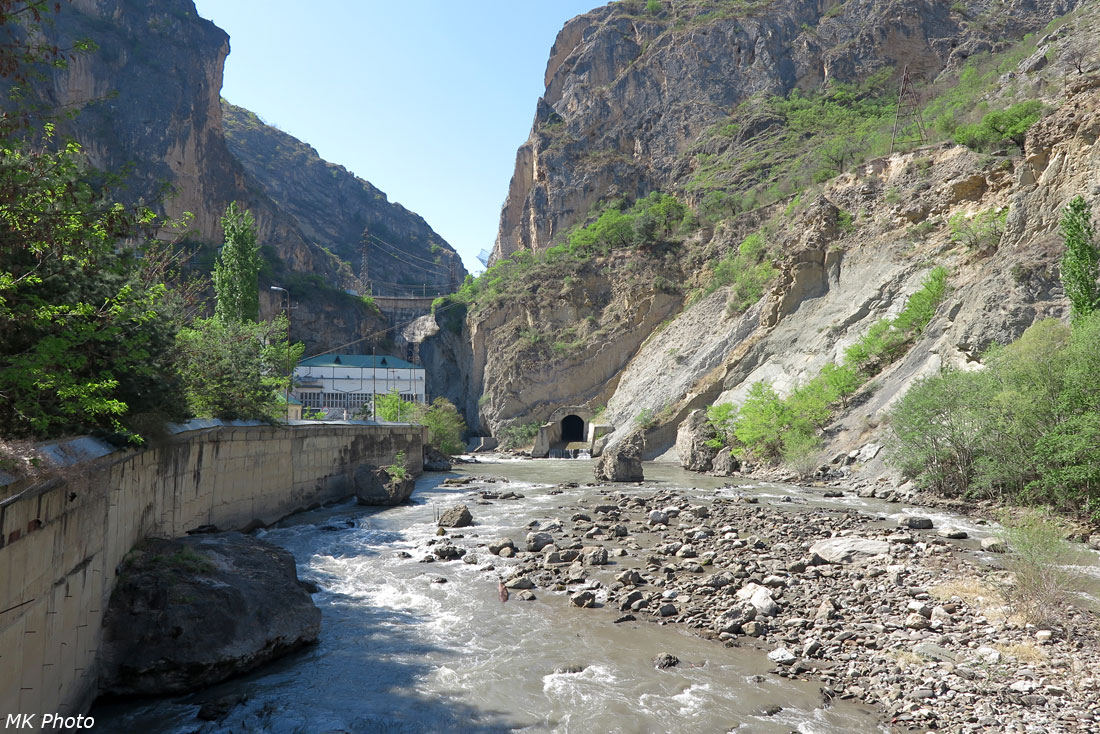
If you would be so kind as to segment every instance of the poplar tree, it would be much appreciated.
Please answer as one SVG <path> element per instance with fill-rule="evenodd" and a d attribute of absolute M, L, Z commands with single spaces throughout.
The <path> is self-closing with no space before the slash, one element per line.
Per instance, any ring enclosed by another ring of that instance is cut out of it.
<path fill-rule="evenodd" d="M 246 321 L 256 322 L 259 317 L 258 288 L 258 276 L 261 264 L 253 217 L 249 211 L 239 209 L 234 201 L 229 206 L 221 221 L 225 234 L 225 242 L 214 266 L 213 281 L 216 297 L 215 318 L 223 323 Z"/>
<path fill-rule="evenodd" d="M 1095 241 L 1091 220 L 1091 206 L 1080 196 L 1076 196 L 1064 209 L 1060 224 L 1064 242 L 1067 249 L 1061 261 L 1061 278 L 1064 290 L 1071 303 L 1071 316 L 1074 321 L 1091 313 L 1100 305 L 1100 288 L 1097 283 L 1100 273 L 1100 250 Z"/>

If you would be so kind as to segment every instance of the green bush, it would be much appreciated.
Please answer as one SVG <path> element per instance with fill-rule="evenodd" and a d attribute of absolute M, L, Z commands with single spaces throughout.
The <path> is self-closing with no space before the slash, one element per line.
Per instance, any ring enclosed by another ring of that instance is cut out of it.
<path fill-rule="evenodd" d="M 742 313 L 759 300 L 778 273 L 771 263 L 767 243 L 762 234 L 758 232 L 750 235 L 741 242 L 736 251 L 730 252 L 722 259 L 714 263 L 710 279 L 703 293 L 708 294 L 721 287 L 731 286 L 727 307 L 730 314 Z"/>
<path fill-rule="evenodd" d="M 374 403 L 375 419 L 388 422 L 408 422 L 412 421 L 417 411 L 417 404 L 404 400 L 398 392 L 393 391 L 387 394 L 375 396 Z"/>
<path fill-rule="evenodd" d="M 1060 226 L 1066 250 L 1061 262 L 1061 278 L 1064 290 L 1071 305 L 1071 314 L 1074 319 L 1090 314 L 1100 306 L 1100 244 L 1096 240 L 1091 221 L 1091 206 L 1080 196 L 1076 196 L 1063 210 Z"/>
<path fill-rule="evenodd" d="M 951 217 L 948 221 L 951 233 L 951 241 L 961 244 L 972 250 L 980 251 L 994 249 L 999 243 L 1004 232 L 1008 211 L 1007 207 L 1000 209 L 990 209 L 978 212 L 972 215 L 961 212 Z"/>
<path fill-rule="evenodd" d="M 384 468 L 387 474 L 394 480 L 403 480 L 408 477 L 407 456 L 404 451 L 398 451 L 395 457 L 394 463 Z"/>
<path fill-rule="evenodd" d="M 1012 344 L 991 350 L 985 357 L 986 369 L 979 372 L 946 372 L 920 381 L 900 400 L 890 419 L 894 436 L 890 453 L 893 463 L 927 489 L 949 496 L 976 494 L 1003 496 L 1018 502 L 1047 504 L 1066 510 L 1098 515 L 1100 510 L 1100 316 L 1094 314 L 1077 321 L 1071 330 L 1056 319 L 1037 322 Z"/>
<path fill-rule="evenodd" d="M 532 445 L 540 429 L 540 424 L 536 421 L 520 424 L 514 423 L 501 430 L 498 437 L 502 448 L 512 450 Z"/>
<path fill-rule="evenodd" d="M 465 421 L 451 402 L 444 397 L 437 397 L 430 406 L 426 405 L 417 405 L 412 420 L 429 428 L 429 442 L 436 447 L 442 453 L 449 456 L 461 453 L 466 448 L 463 439 L 466 429 Z"/>
<path fill-rule="evenodd" d="M 734 429 L 736 425 L 738 413 L 737 407 L 730 403 L 722 403 L 706 407 L 707 424 L 715 431 L 715 437 L 707 441 L 707 445 L 713 448 L 721 448 L 725 446 L 732 446 L 734 437 Z"/>
<path fill-rule="evenodd" d="M 988 113 L 976 124 L 959 126 L 954 132 L 954 139 L 956 143 L 978 150 L 986 150 L 1009 141 L 1023 151 L 1027 130 L 1040 118 L 1044 105 L 1036 99 L 1014 104 L 1004 110 L 995 110 Z"/>

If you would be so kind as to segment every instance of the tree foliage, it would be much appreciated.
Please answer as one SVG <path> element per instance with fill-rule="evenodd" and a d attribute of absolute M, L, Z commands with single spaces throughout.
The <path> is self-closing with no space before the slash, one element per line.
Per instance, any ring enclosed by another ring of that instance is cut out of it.
<path fill-rule="evenodd" d="M 393 391 L 387 394 L 375 396 L 374 417 L 378 420 L 392 422 L 408 422 L 412 420 L 416 412 L 416 405 L 403 399 L 398 392 Z"/>
<path fill-rule="evenodd" d="M 451 402 L 444 397 L 437 397 L 430 406 L 419 404 L 415 407 L 413 420 L 429 428 L 429 442 L 445 455 L 453 455 L 461 453 L 465 448 L 463 437 L 466 430 L 465 421 Z"/>
<path fill-rule="evenodd" d="M 259 252 L 253 217 L 248 210 L 240 210 L 234 202 L 229 205 L 221 221 L 225 235 L 225 242 L 214 266 L 213 280 L 216 297 L 215 318 L 223 322 L 234 321 L 257 321 L 259 317 L 258 288 L 258 276 L 262 263 Z"/>
<path fill-rule="evenodd" d="M 126 417 L 138 413 L 158 413 L 173 419 L 182 416 L 182 393 L 169 359 L 175 329 L 168 314 L 165 284 L 145 278 L 137 250 L 121 241 L 138 238 L 154 218 L 147 210 L 126 208 L 98 192 L 90 182 L 94 175 L 76 142 L 54 145 L 52 128 L 46 124 L 36 145 L 10 137 L 0 141 L 0 345 L 0 434 L 43 437 L 83 431 L 103 431 L 133 435 Z"/>
<path fill-rule="evenodd" d="M 276 420 L 284 416 L 285 407 L 279 400 L 289 381 L 288 365 L 296 364 L 304 350 L 301 343 L 289 346 L 286 340 L 287 324 L 284 315 L 271 320 L 263 322 L 211 319 L 198 319 L 190 326 L 180 330 L 177 345 L 178 367 L 185 383 L 189 409 L 194 416 L 224 419 L 253 419 Z"/>
<path fill-rule="evenodd" d="M 959 126 L 955 131 L 954 138 L 956 143 L 977 149 L 984 149 L 1007 142 L 1013 143 L 1022 151 L 1025 144 L 1027 131 L 1041 117 L 1043 105 L 1039 100 L 1030 100 L 1014 104 L 1005 109 L 989 111 L 977 124 Z"/>
<path fill-rule="evenodd" d="M 977 372 L 946 371 L 918 382 L 899 402 L 891 416 L 892 434 L 891 461 L 929 490 L 949 496 L 992 495 L 1100 515 L 1100 313 L 1094 312 L 1075 321 L 1071 330 L 1056 319 L 1036 322 L 1013 344 L 992 349 L 985 357 L 985 369 Z"/>
<path fill-rule="evenodd" d="M 1061 278 L 1066 295 L 1070 302 L 1073 319 L 1089 315 L 1100 306 L 1100 286 L 1097 281 L 1100 277 L 1100 245 L 1096 242 L 1091 221 L 1091 206 L 1080 196 L 1076 196 L 1064 209 L 1060 222 L 1060 226 L 1066 250 L 1061 262 Z"/>

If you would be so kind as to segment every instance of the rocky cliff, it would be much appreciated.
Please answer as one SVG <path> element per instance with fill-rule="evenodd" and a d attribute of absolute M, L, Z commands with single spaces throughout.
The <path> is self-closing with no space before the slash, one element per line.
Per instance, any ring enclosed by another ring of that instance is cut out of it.
<path fill-rule="evenodd" d="M 223 102 L 222 106 L 225 137 L 230 151 L 246 171 L 284 212 L 292 216 L 305 236 L 349 265 L 357 279 L 380 295 L 435 294 L 454 291 L 467 274 L 457 253 L 420 216 L 389 200 L 384 192 L 338 165 L 324 161 L 311 146 L 265 123 L 248 110 Z"/>
<path fill-rule="evenodd" d="M 196 249 L 195 266 L 209 269 L 222 238 L 220 220 L 229 202 L 237 201 L 253 213 L 267 266 L 261 276 L 261 307 L 264 317 L 282 309 L 283 303 L 266 291 L 269 284 L 280 284 L 291 290 L 293 338 L 304 341 L 310 353 L 374 334 L 387 325 L 384 316 L 345 290 L 360 288 L 358 243 L 363 229 L 352 226 L 358 217 L 390 235 L 397 251 L 410 247 L 410 256 L 438 258 L 444 277 L 413 269 L 403 281 L 430 287 L 449 282 L 449 262 L 455 262 L 459 280 L 464 274 L 455 254 L 418 216 L 386 201 L 383 192 L 316 157 L 310 148 L 284 135 L 276 141 L 305 162 L 297 175 L 282 183 L 273 183 L 286 174 L 285 162 L 274 158 L 272 170 L 262 166 L 263 142 L 254 150 L 247 144 L 269 129 L 229 137 L 236 142 L 231 150 L 225 130 L 240 131 L 246 112 L 230 109 L 227 124 L 220 97 L 224 61 L 230 49 L 227 34 L 197 14 L 192 0 L 75 0 L 61 4 L 59 13 L 43 28 L 48 40 L 62 48 L 72 47 L 74 39 L 87 38 L 96 44 L 97 50 L 75 54 L 66 67 L 53 70 L 40 92 L 48 105 L 78 114 L 61 123 L 61 131 L 78 139 L 97 168 L 123 173 L 124 187 L 115 194 L 124 200 L 146 202 L 170 216 L 193 215 L 186 240 Z M 392 265 L 377 265 L 380 273 L 393 276 Z M 330 178 L 323 187 L 316 180 L 322 173 Z M 314 203 L 325 208 L 323 212 L 309 211 Z M 309 187 L 296 195 L 291 186 Z M 320 215 L 331 225 L 327 229 L 320 224 Z"/>
<path fill-rule="evenodd" d="M 554 48 L 533 137 L 524 148 L 503 217 L 494 278 L 518 271 L 516 290 L 489 298 L 478 296 L 468 318 L 482 430 L 501 435 L 517 424 L 540 423 L 564 406 L 585 405 L 615 427 L 611 444 L 642 429 L 649 457 L 671 452 L 677 428 L 693 410 L 720 402 L 741 403 L 751 384 L 763 380 L 784 395 L 835 361 L 878 320 L 896 316 L 935 264 L 948 268 L 948 293 L 932 322 L 910 349 L 855 395 L 824 433 L 826 457 L 878 440 L 887 411 L 916 378 L 947 366 L 973 370 L 990 344 L 1009 342 L 1036 320 L 1068 313 L 1057 271 L 1062 249 L 1056 226 L 1061 207 L 1076 194 L 1100 197 L 1095 120 L 1100 98 L 1095 50 L 1100 9 L 1093 2 L 1049 24 L 1066 6 L 1046 3 L 954 6 L 851 2 L 833 6 L 775 3 L 767 14 L 723 14 L 724 3 L 663 3 L 665 19 L 627 12 L 629 2 L 602 8 L 568 23 Z M 730 112 L 739 94 L 761 88 L 779 92 L 803 84 L 812 96 L 823 81 L 902 64 L 934 76 L 920 102 L 930 106 L 939 95 L 968 94 L 957 106 L 981 111 L 1028 99 L 1042 99 L 1047 111 L 1018 151 L 1011 143 L 983 154 L 945 140 L 850 162 L 813 182 L 789 163 L 811 166 L 817 141 L 808 134 L 795 151 L 764 145 L 790 134 L 790 119 L 773 119 L 754 129 L 752 121 L 775 116 L 763 96 Z M 566 241 L 561 230 L 592 219 L 590 203 L 609 194 L 639 195 L 657 187 L 674 192 L 705 218 L 655 253 L 642 246 L 616 248 L 563 269 L 557 249 L 530 256 L 520 251 Z M 761 237 L 775 271 L 760 296 L 749 299 L 715 275 L 741 251 L 748 235 Z M 700 171 L 730 147 L 768 153 L 747 171 L 738 159 L 699 186 Z M 771 195 L 721 212 L 706 212 L 704 193 L 740 195 L 772 186 Z M 625 135 L 638 152 L 599 155 L 613 135 Z M 1037 34 L 990 42 L 994 28 Z M 684 13 L 708 9 L 714 21 L 681 22 Z M 710 120 L 732 127 L 727 135 L 699 129 Z M 976 238 L 974 221 L 998 221 Z M 571 130 L 566 143 L 553 145 L 549 135 Z M 774 188 L 777 178 L 792 185 L 785 193 Z M 649 116 L 653 129 L 635 124 Z"/>
<path fill-rule="evenodd" d="M 1077 5 L 1073 0 L 1013 0 L 1007 3 L 881 0 L 748 2 L 744 0 L 663 0 L 655 13 L 644 2 L 614 2 L 569 21 L 561 31 L 551 51 L 545 77 L 546 91 L 538 103 L 530 138 L 518 151 L 515 171 L 503 209 L 493 257 L 499 258 L 521 249 L 545 248 L 586 216 L 592 203 L 612 195 L 641 196 L 653 190 L 683 187 L 696 171 L 690 154 L 710 127 L 724 120 L 745 101 L 758 95 L 785 95 L 796 89 L 811 90 L 837 81 L 858 82 L 887 67 L 897 75 L 907 64 L 916 79 L 931 82 L 939 73 L 978 53 L 998 49 Z M 764 133 L 774 123 L 765 116 L 744 114 L 738 137 Z"/>

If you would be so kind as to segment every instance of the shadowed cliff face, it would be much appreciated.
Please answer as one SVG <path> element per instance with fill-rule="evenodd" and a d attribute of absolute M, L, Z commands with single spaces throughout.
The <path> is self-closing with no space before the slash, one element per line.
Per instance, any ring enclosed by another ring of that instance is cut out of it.
<path fill-rule="evenodd" d="M 656 189 L 679 189 L 691 169 L 683 156 L 706 128 L 727 117 L 735 107 L 756 94 L 783 95 L 796 88 L 811 89 L 832 81 L 861 81 L 880 68 L 909 66 L 916 80 L 928 80 L 977 52 L 994 49 L 1078 5 L 1072 0 L 1019 0 L 997 5 L 929 0 L 914 3 L 897 0 L 851 0 L 842 3 L 793 0 L 770 2 L 666 0 L 658 14 L 644 12 L 644 3 L 617 2 L 568 21 L 553 46 L 530 137 L 517 153 L 516 168 L 503 209 L 493 258 L 503 257 L 519 249 L 544 249 L 586 216 L 593 202 L 613 195 L 640 196 Z"/>
<path fill-rule="evenodd" d="M 359 239 L 367 226 L 402 250 L 409 247 L 413 256 L 439 260 L 440 275 L 404 266 L 392 256 L 373 253 L 371 266 L 376 278 L 437 288 L 450 283 L 450 263 L 455 262 L 455 278 L 459 283 L 466 274 L 456 254 L 419 216 L 387 201 L 384 193 L 340 168 L 322 161 L 310 147 L 269 128 L 244 132 L 230 150 L 220 94 L 224 61 L 230 49 L 227 33 L 199 16 L 191 0 L 75 0 L 60 5 L 60 10 L 43 29 L 49 41 L 64 49 L 80 38 L 92 39 L 98 49 L 74 56 L 64 69 L 55 69 L 39 91 L 47 105 L 78 113 L 59 125 L 61 132 L 80 141 L 95 168 L 122 174 L 124 185 L 112 194 L 121 201 L 146 203 L 171 217 L 192 214 L 185 239 L 200 249 L 193 264 L 208 269 L 223 238 L 220 220 L 230 202 L 236 201 L 253 213 L 266 267 L 261 277 L 261 314 L 264 318 L 282 310 L 284 303 L 267 290 L 272 283 L 289 288 L 292 300 L 292 339 L 305 341 L 308 354 L 371 336 L 353 346 L 361 350 L 384 346 L 386 319 L 345 289 L 361 289 Z M 293 176 L 287 160 L 264 160 L 265 145 L 281 145 L 295 154 Z M 229 107 L 229 130 L 241 131 L 241 119 L 255 119 L 247 111 Z"/>
<path fill-rule="evenodd" d="M 224 128 L 229 150 L 283 211 L 293 216 L 304 235 L 348 263 L 356 276 L 363 280 L 363 241 L 367 241 L 368 278 L 373 282 L 376 295 L 404 295 L 411 290 L 419 294 L 424 285 L 428 294 L 454 289 L 467 274 L 457 253 L 420 216 L 387 199 L 386 194 L 341 166 L 323 161 L 311 146 L 266 124 L 248 110 L 223 102 Z"/>

